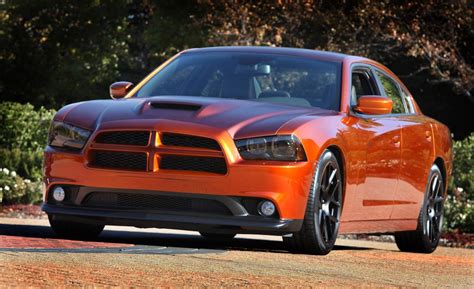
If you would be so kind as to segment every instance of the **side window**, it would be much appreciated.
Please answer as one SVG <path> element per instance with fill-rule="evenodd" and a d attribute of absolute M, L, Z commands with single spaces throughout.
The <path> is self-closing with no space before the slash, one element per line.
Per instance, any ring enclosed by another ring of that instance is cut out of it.
<path fill-rule="evenodd" d="M 382 85 L 385 92 L 386 96 L 392 100 L 393 104 L 392 113 L 395 114 L 402 114 L 407 112 L 402 99 L 402 94 L 400 89 L 397 83 L 389 77 L 383 73 L 377 70 L 376 69 L 376 73 Z"/>
<path fill-rule="evenodd" d="M 351 105 L 356 105 L 359 97 L 363 95 L 376 95 L 377 93 L 376 86 L 373 79 L 367 70 L 354 70 L 352 73 L 351 99 Z"/>
<path fill-rule="evenodd" d="M 413 104 L 410 94 L 408 93 L 402 88 L 401 90 L 403 99 L 404 99 L 404 103 L 406 104 L 406 110 L 410 113 L 415 113 L 414 105 Z"/>

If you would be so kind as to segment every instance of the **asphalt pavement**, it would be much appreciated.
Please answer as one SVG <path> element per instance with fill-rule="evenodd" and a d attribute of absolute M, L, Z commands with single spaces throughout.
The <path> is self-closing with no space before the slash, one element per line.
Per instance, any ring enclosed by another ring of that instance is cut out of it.
<path fill-rule="evenodd" d="M 53 234 L 45 219 L 26 219 L 0 218 L 0 286 L 180 286 L 214 287 L 231 286 L 266 287 L 281 286 L 313 286 L 317 287 L 338 286 L 374 287 L 387 286 L 474 288 L 474 250 L 440 247 L 432 254 L 401 253 L 393 243 L 339 239 L 333 251 L 327 257 L 288 253 L 279 236 L 239 235 L 232 241 L 209 241 L 202 238 L 195 232 L 172 230 L 108 226 L 98 239 L 87 241 L 62 239 Z"/>

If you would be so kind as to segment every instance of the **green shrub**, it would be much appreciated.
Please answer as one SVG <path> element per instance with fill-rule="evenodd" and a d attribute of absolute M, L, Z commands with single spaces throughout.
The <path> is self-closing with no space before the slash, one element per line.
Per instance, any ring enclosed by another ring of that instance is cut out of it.
<path fill-rule="evenodd" d="M 19 203 L 26 204 L 37 203 L 41 201 L 42 195 L 42 183 L 39 181 L 32 181 L 28 179 L 24 179 L 17 175 L 15 171 L 11 171 L 6 168 L 0 168 L 0 204 L 8 204 Z"/>
<path fill-rule="evenodd" d="M 41 201 L 41 185 L 43 150 L 46 145 L 49 125 L 56 111 L 43 108 L 35 109 L 31 104 L 23 104 L 11 102 L 4 102 L 0 104 L 0 121 L 1 125 L 0 134 L 0 203 L 4 204 L 21 203 L 36 203 Z"/>
<path fill-rule="evenodd" d="M 465 192 L 468 196 L 470 200 L 474 200 L 474 134 L 472 132 L 470 136 L 461 141 L 456 141 L 453 143 L 454 153 L 453 180 L 454 187 L 463 188 Z"/>
<path fill-rule="evenodd" d="M 43 151 L 23 151 L 20 149 L 6 149 L 0 148 L 0 166 L 16 172 L 20 176 L 36 181 L 41 179 L 42 175 L 42 171 Z"/>
<path fill-rule="evenodd" d="M 9 102 L 2 102 L 0 108 L 0 121 L 1 125 L 0 136 L 0 167 L 6 168 L 17 173 L 22 177 L 36 181 L 41 178 L 42 156 L 42 151 L 46 145 L 47 139 L 48 129 L 55 112 L 54 110 L 48 110 L 42 107 L 36 110 L 31 104 L 24 104 Z"/>
<path fill-rule="evenodd" d="M 11 102 L 2 102 L 0 108 L 0 121 L 2 128 L 0 131 L 0 148 L 7 149 L 19 149 L 25 151 L 40 151 L 45 147 L 47 139 L 48 129 L 55 112 L 54 110 L 48 110 L 43 107 L 36 109 L 30 104 L 23 104 Z"/>
<path fill-rule="evenodd" d="M 449 189 L 450 194 L 445 204 L 445 219 L 444 221 L 445 229 L 449 231 L 455 230 L 459 230 L 466 233 L 474 233 L 474 173 L 473 169 L 474 165 L 474 132 L 471 135 L 462 141 L 456 141 L 453 145 L 454 153 L 453 176 Z"/>

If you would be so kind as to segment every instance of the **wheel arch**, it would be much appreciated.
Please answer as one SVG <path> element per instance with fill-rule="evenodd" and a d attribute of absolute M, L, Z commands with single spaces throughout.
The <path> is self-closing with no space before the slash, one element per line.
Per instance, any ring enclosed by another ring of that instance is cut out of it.
<path fill-rule="evenodd" d="M 335 144 L 332 144 L 325 148 L 332 152 L 335 156 L 337 160 L 339 166 L 341 170 L 342 184 L 342 199 L 343 205 L 344 203 L 346 182 L 345 184 L 346 176 L 346 170 L 344 154 L 341 148 Z"/>
<path fill-rule="evenodd" d="M 444 182 L 445 191 L 444 194 L 446 194 L 447 190 L 448 183 L 447 176 L 447 171 L 446 167 L 445 162 L 442 157 L 438 156 L 435 159 L 433 164 L 437 165 L 441 172 L 442 177 Z"/>

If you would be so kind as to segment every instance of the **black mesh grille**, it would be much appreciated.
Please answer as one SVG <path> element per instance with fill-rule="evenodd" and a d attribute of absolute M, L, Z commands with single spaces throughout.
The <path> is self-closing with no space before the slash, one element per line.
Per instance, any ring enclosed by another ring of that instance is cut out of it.
<path fill-rule="evenodd" d="M 166 155 L 161 157 L 160 164 L 160 169 L 175 170 L 197 171 L 206 172 L 220 174 L 227 174 L 227 168 L 225 160 L 223 158 L 215 157 L 203 157 Z"/>
<path fill-rule="evenodd" d="M 95 140 L 97 143 L 114 144 L 126 145 L 141 146 L 146 146 L 149 142 L 150 132 L 146 131 L 117 131 L 113 132 L 104 132 L 99 134 Z"/>
<path fill-rule="evenodd" d="M 92 153 L 90 165 L 96 167 L 116 169 L 135 170 L 146 171 L 147 167 L 147 156 L 145 153 L 125 152 L 101 151 L 93 151 Z"/>
<path fill-rule="evenodd" d="M 223 215 L 232 215 L 229 209 L 222 203 L 216 200 L 196 198 L 170 196 L 143 194 L 115 193 L 105 192 L 93 192 L 88 195 L 83 202 L 83 205 L 88 206 L 106 208 L 141 209 L 196 213 L 203 213 Z"/>
<path fill-rule="evenodd" d="M 187 135 L 168 133 L 163 133 L 161 136 L 161 141 L 164 145 L 173 146 L 192 147 L 197 148 L 201 148 L 213 150 L 221 150 L 219 144 L 213 139 L 202 137 Z"/>

